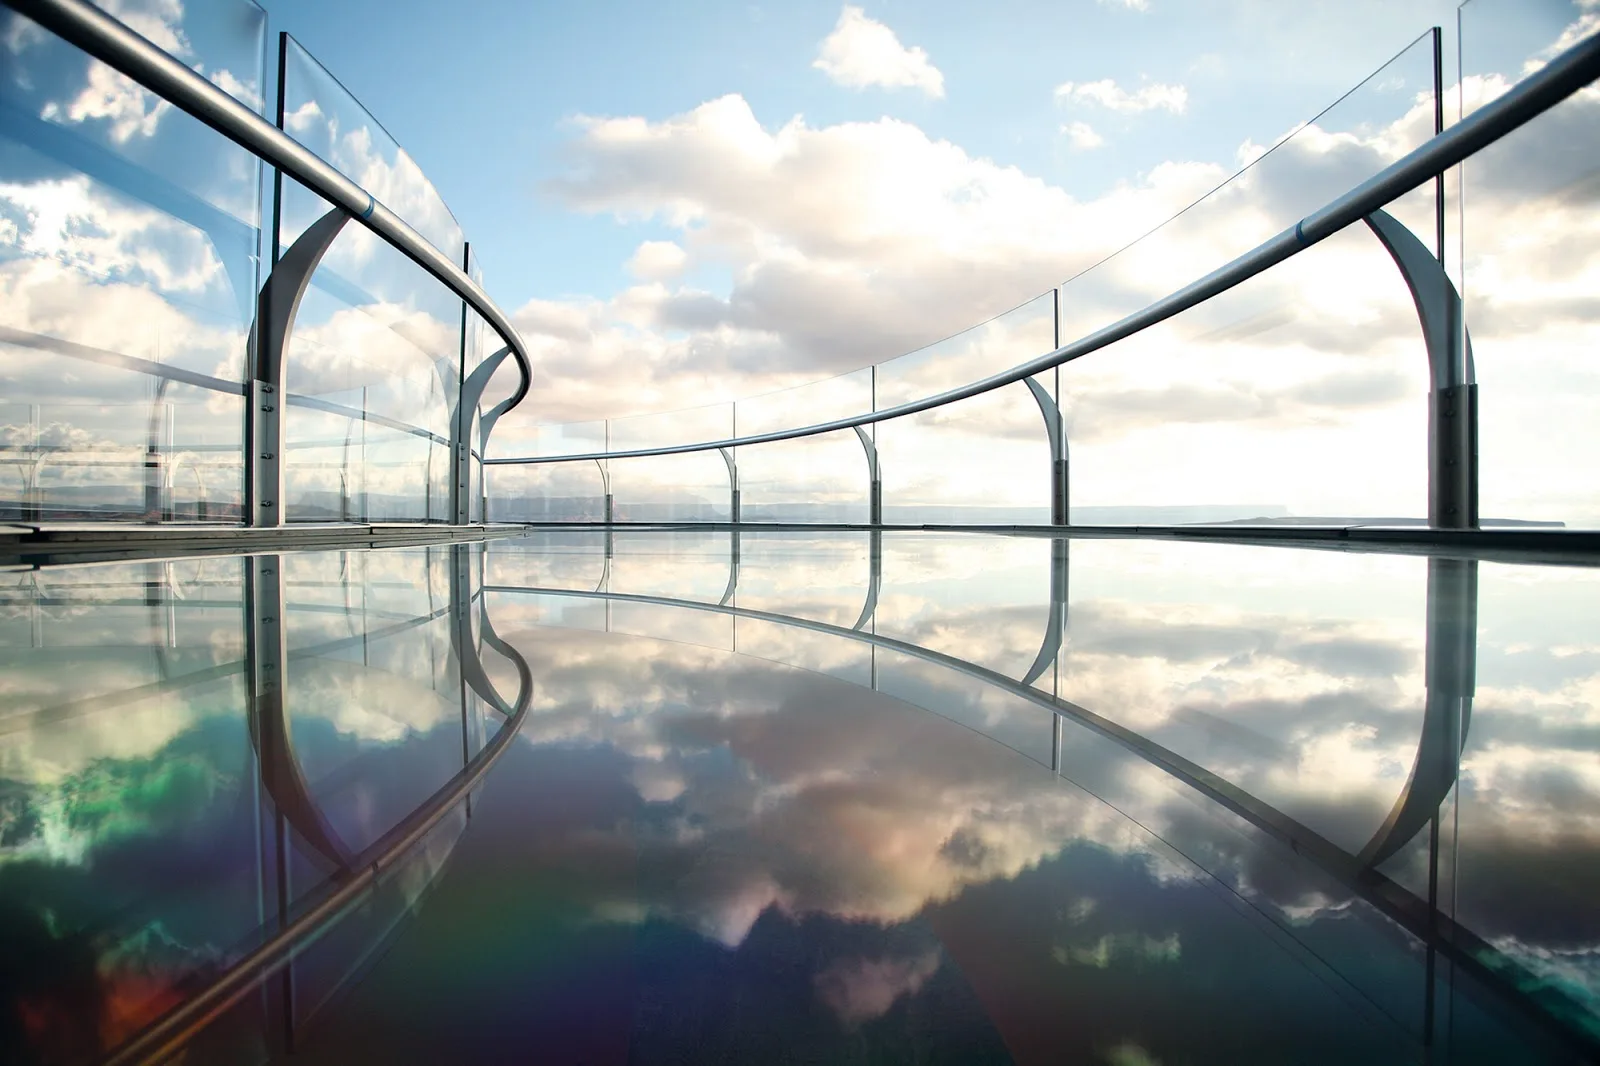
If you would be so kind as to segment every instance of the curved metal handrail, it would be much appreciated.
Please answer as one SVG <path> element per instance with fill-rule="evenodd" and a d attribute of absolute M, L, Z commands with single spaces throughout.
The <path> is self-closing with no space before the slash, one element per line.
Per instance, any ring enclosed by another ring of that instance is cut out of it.
<path fill-rule="evenodd" d="M 467 273 L 366 190 L 213 83 L 114 18 L 83 0 L 2 0 L 6 4 L 165 99 L 345 211 L 436 278 L 477 312 L 501 337 L 512 350 L 522 375 L 510 404 L 519 403 L 531 389 L 532 367 L 525 343 L 506 315 Z"/>
<path fill-rule="evenodd" d="M 667 455 L 768 443 L 843 430 L 919 413 L 1001 388 L 1110 346 L 1229 290 L 1375 213 L 1393 200 L 1462 161 L 1600 78 L 1600 34 L 1573 46 L 1501 96 L 1285 230 L 1219 268 L 1118 321 L 1014 367 L 942 393 L 879 410 L 796 428 L 691 444 L 541 457 L 508 457 L 483 460 L 486 465 L 536 464 Z"/>

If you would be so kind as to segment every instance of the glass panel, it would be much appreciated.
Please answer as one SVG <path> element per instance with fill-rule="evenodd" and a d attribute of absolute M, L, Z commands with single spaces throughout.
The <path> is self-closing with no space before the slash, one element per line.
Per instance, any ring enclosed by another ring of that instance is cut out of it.
<path fill-rule="evenodd" d="M 284 99 L 284 131 L 350 178 L 415 229 L 454 263 L 462 264 L 465 248 L 464 236 L 453 215 L 415 162 L 353 95 L 291 36 L 286 39 Z M 356 226 L 364 236 L 360 243 L 365 247 L 385 243 L 375 235 Z"/>
<path fill-rule="evenodd" d="M 461 304 L 457 297 L 397 251 L 356 226 L 346 224 L 319 265 L 299 309 L 286 354 L 285 476 L 288 520 L 300 521 L 446 520 L 450 482 L 449 427 L 459 376 Z M 286 180 L 283 195 L 284 247 L 327 208 L 327 204 L 300 185 Z"/>
<path fill-rule="evenodd" d="M 718 450 L 685 454 L 613 460 L 609 463 L 616 521 L 728 521 L 731 516 L 731 489 L 726 461 Z M 616 419 L 609 421 L 610 449 L 617 451 L 731 438 L 735 433 L 733 404 L 723 403 L 689 410 Z"/>
<path fill-rule="evenodd" d="M 103 516 L 238 521 L 244 359 L 257 282 L 260 165 L 254 157 L 131 81 L 17 14 L 0 14 L 8 46 L 0 86 L 0 376 L 8 382 L 0 423 L 0 510 L 16 521 Z M 138 29 L 253 108 L 261 108 L 266 15 L 254 4 L 229 0 L 187 9 L 168 4 L 140 19 Z"/>
<path fill-rule="evenodd" d="M 1426 513 L 1428 365 L 1413 301 L 1392 260 L 1365 226 L 1357 225 L 1197 308 L 1062 368 L 1061 393 L 1071 440 L 1073 521 L 1082 524 L 1282 519 L 1421 521 Z M 1431 137 L 1434 129 L 1432 40 L 1425 36 L 1316 118 L 1174 219 L 1064 284 L 1060 291 L 1063 342 L 1088 334 L 1181 287 L 1281 231 Z M 1431 182 L 1387 207 L 1429 248 L 1436 250 L 1435 189 Z"/>
<path fill-rule="evenodd" d="M 290 408 L 312 406 L 322 413 L 312 417 L 297 409 L 285 418 L 287 519 L 293 520 L 448 520 L 453 465 L 449 454 L 450 422 L 461 377 L 463 309 L 459 298 L 364 226 L 347 222 L 318 266 L 300 309 L 287 354 L 285 375 Z M 348 92 L 291 38 L 285 38 L 285 130 L 329 161 L 404 218 L 454 262 L 464 262 L 465 244 L 456 221 L 411 159 Z M 297 182 L 284 181 L 279 245 L 285 249 L 329 207 Z"/>
<path fill-rule="evenodd" d="M 1050 520 L 1051 455 L 1039 407 L 1025 386 L 1020 383 L 923 413 L 875 424 L 875 434 L 883 482 L 883 520 L 888 523 L 1042 523 Z M 976 380 L 1052 350 L 1054 337 L 1054 294 L 1046 293 L 1007 313 L 956 336 L 877 367 L 877 409 L 881 410 Z"/>
<path fill-rule="evenodd" d="M 1592 300 L 1600 274 L 1600 215 L 1595 211 L 1600 169 L 1600 91 L 1591 85 L 1469 159 L 1462 168 L 1463 295 L 1479 385 L 1480 512 L 1484 519 L 1600 528 L 1600 470 L 1588 459 L 1600 446 L 1600 427 L 1592 410 L 1600 379 L 1593 357 L 1600 330 L 1600 311 Z M 1592 5 L 1560 2 L 1530 4 L 1493 0 L 1473 0 L 1460 9 L 1462 109 L 1467 114 L 1501 94 L 1560 51 L 1595 32 L 1600 21 Z"/>
<path fill-rule="evenodd" d="M 485 468 L 485 478 L 489 497 L 488 519 L 495 522 L 531 522 L 564 521 L 598 522 L 605 521 L 605 488 L 599 463 L 592 462 L 530 465 L 492 465 Z"/>
<path fill-rule="evenodd" d="M 863 522 L 868 520 L 869 482 L 867 459 L 857 435 L 852 429 L 827 434 L 743 448 L 739 453 L 742 519 L 748 521 L 807 522 Z M 736 414 L 740 434 L 746 436 L 819 423 L 872 410 L 872 367 L 839 377 L 738 401 Z"/>

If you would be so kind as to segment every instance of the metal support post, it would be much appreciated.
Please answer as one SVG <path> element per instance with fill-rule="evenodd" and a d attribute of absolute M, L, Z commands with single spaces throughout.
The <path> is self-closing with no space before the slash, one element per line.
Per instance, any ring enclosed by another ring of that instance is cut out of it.
<path fill-rule="evenodd" d="M 882 524 L 882 492 L 881 471 L 878 454 L 874 439 L 860 426 L 855 426 L 854 430 L 863 448 L 867 462 L 869 478 L 869 524 L 876 526 Z"/>
<path fill-rule="evenodd" d="M 1429 525 L 1437 529 L 1476 529 L 1479 524 L 1478 497 L 1477 394 L 1470 338 L 1464 326 L 1460 296 L 1436 256 L 1405 226 L 1381 209 L 1366 217 L 1365 222 L 1390 254 L 1411 292 L 1422 328 L 1431 373 L 1429 424 Z"/>
<path fill-rule="evenodd" d="M 1069 503 L 1068 487 L 1069 471 L 1065 425 L 1055 398 L 1033 376 L 1023 380 L 1037 404 L 1043 417 L 1050 448 L 1052 466 L 1051 525 L 1066 525 L 1069 515 L 1068 507 Z"/>
<path fill-rule="evenodd" d="M 730 521 L 736 524 L 740 522 L 740 487 L 738 477 L 736 459 L 731 449 L 721 448 L 719 451 L 726 464 L 728 471 L 730 490 Z"/>
<path fill-rule="evenodd" d="M 245 515 L 249 525 L 261 527 L 280 526 L 284 520 L 282 499 L 284 483 L 282 459 L 283 386 L 286 350 L 296 314 L 315 269 L 350 216 L 337 207 L 308 227 L 275 264 L 260 293 L 256 318 L 249 337 L 248 364 L 250 368 L 249 399 L 246 409 L 246 439 L 250 447 L 246 454 Z"/>

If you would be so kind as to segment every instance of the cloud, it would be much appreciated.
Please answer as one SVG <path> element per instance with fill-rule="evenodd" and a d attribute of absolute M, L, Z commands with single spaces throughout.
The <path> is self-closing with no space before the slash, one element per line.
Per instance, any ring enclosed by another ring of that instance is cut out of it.
<path fill-rule="evenodd" d="M 1149 10 L 1149 0 L 1096 0 L 1101 6 L 1112 7 L 1118 7 L 1129 10 L 1144 12 Z"/>
<path fill-rule="evenodd" d="M 1100 147 L 1105 143 L 1104 138 L 1087 123 L 1082 121 L 1075 121 L 1061 127 L 1061 132 L 1067 135 L 1073 148 L 1080 150 L 1090 150 Z"/>
<path fill-rule="evenodd" d="M 845 5 L 833 30 L 821 43 L 818 56 L 812 65 L 838 84 L 850 88 L 860 89 L 875 86 L 886 88 L 915 88 L 934 98 L 944 97 L 944 77 L 931 63 L 921 47 L 905 47 L 887 25 L 867 17 L 860 7 Z"/>
<path fill-rule="evenodd" d="M 1110 78 L 1085 83 L 1065 82 L 1055 89 L 1056 100 L 1072 99 L 1091 102 L 1120 113 L 1138 113 L 1155 109 L 1163 109 L 1175 114 L 1185 113 L 1188 100 L 1187 88 L 1180 84 L 1149 83 L 1131 91 L 1124 89 Z"/>
<path fill-rule="evenodd" d="M 680 273 L 687 262 L 687 254 L 681 246 L 671 241 L 646 241 L 640 245 L 628 262 L 628 269 L 637 277 L 647 280 L 660 280 L 670 278 Z"/>

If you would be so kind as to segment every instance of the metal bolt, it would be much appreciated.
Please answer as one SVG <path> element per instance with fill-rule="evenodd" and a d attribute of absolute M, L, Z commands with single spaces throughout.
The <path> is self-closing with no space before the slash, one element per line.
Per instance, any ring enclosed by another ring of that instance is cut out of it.
<path fill-rule="evenodd" d="M 265 508 L 274 506 L 274 501 L 267 500 L 262 502 L 261 507 Z"/>
<path fill-rule="evenodd" d="M 261 411 L 266 412 L 272 412 L 274 409 L 274 407 L 270 405 L 264 405 L 261 407 Z"/>
<path fill-rule="evenodd" d="M 269 452 L 261 453 L 261 458 L 265 460 L 272 460 L 274 457 L 274 453 Z"/>
<path fill-rule="evenodd" d="M 261 388 L 261 392 L 269 394 L 275 390 L 273 386 L 264 384 Z"/>

